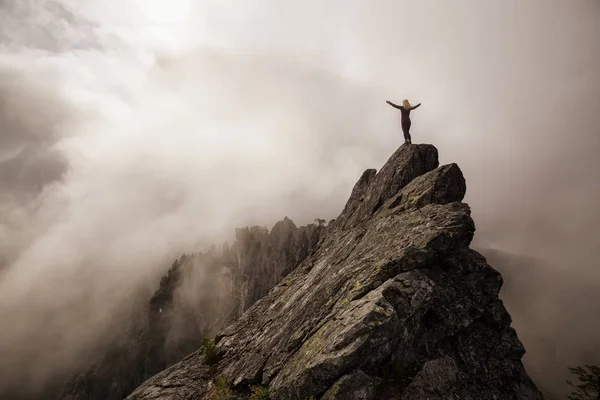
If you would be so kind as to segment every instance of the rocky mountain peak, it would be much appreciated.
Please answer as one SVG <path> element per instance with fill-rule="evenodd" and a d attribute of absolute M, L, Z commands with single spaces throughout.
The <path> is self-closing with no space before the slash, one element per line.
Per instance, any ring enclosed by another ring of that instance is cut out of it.
<path fill-rule="evenodd" d="M 349 228 L 368 218 L 382 205 L 389 199 L 394 196 L 405 186 L 414 179 L 438 167 L 438 150 L 433 145 L 412 145 L 410 146 L 401 146 L 389 159 L 379 172 L 374 169 L 366 170 L 354 187 L 351 195 L 343 211 L 337 221 L 337 225 L 345 228 Z"/>
<path fill-rule="evenodd" d="M 148 380 L 127 398 L 132 400 L 153 399 L 208 398 L 223 388 L 216 384 L 218 376 L 230 383 L 231 398 L 249 399 L 251 385 L 259 385 L 273 399 L 363 399 L 541 399 L 541 395 L 525 371 L 521 361 L 524 349 L 511 325 L 511 318 L 497 296 L 503 282 L 500 274 L 488 265 L 484 257 L 469 248 L 475 229 L 468 205 L 461 203 L 467 187 L 462 172 L 455 163 L 439 167 L 437 148 L 430 145 L 402 145 L 379 171 L 367 170 L 359 179 L 344 209 L 310 254 L 278 284 L 215 338 L 220 360 L 214 366 L 206 365 L 202 349 Z"/>

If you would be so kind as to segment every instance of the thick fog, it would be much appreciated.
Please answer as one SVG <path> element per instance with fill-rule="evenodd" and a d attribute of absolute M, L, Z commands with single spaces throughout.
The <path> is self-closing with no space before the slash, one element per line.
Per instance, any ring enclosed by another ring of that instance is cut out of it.
<path fill-rule="evenodd" d="M 477 225 L 476 245 L 542 258 L 580 282 L 600 282 L 598 265 L 600 180 L 600 3 L 596 1 L 424 1 L 360 0 L 303 2 L 220 0 L 0 0 L 0 322 L 0 392 L 10 381 L 39 386 L 58 371 L 71 367 L 86 350 L 110 336 L 114 322 L 128 313 L 131 295 L 152 283 L 177 255 L 228 239 L 234 227 L 249 224 L 271 225 L 285 214 L 299 223 L 337 216 L 363 169 L 381 166 L 402 141 L 398 113 L 384 101 L 423 103 L 413 114 L 413 142 L 436 144 L 442 163 L 457 162 L 467 178 L 467 198 Z M 586 325 L 586 339 L 597 324 Z"/>

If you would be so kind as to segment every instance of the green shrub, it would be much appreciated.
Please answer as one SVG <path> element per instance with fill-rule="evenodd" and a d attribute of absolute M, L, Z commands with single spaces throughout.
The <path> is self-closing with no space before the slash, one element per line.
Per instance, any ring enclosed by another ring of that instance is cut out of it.
<path fill-rule="evenodd" d="M 218 349 L 213 339 L 207 337 L 203 337 L 201 341 L 201 347 L 203 351 L 204 355 L 203 359 L 205 364 L 209 366 L 213 366 L 217 364 L 219 360 Z"/>
<path fill-rule="evenodd" d="M 213 400 L 232 400 L 232 382 L 226 376 L 220 375 L 216 377 L 213 383 L 213 388 L 208 397 L 208 399 Z"/>
<path fill-rule="evenodd" d="M 268 400 L 269 398 L 269 392 L 267 387 L 261 386 L 251 386 L 251 395 L 249 400 Z"/>
<path fill-rule="evenodd" d="M 218 375 L 215 380 L 214 383 L 215 388 L 219 390 L 227 389 L 231 389 L 232 385 L 232 382 L 226 377 L 222 375 Z"/>

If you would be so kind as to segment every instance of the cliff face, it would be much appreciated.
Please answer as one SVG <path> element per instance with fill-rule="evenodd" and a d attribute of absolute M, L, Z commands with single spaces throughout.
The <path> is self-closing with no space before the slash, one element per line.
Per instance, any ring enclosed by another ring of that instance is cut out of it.
<path fill-rule="evenodd" d="M 233 398 L 248 399 L 251 385 L 264 385 L 272 399 L 307 399 L 311 396 L 324 399 L 540 399 L 541 395 L 523 368 L 521 359 L 525 351 L 511 326 L 511 319 L 498 296 L 502 281 L 500 274 L 487 265 L 485 258 L 468 247 L 475 229 L 468 205 L 461 203 L 466 190 L 465 181 L 459 168 L 454 164 L 438 167 L 438 151 L 431 145 L 402 145 L 379 172 L 367 170 L 356 184 L 344 209 L 310 255 L 266 295 L 216 337 L 220 360 L 214 367 L 206 366 L 202 349 L 148 380 L 127 398 L 132 400 L 153 399 L 207 398 L 216 390 L 215 377 L 221 375 L 232 381 Z"/>
<path fill-rule="evenodd" d="M 265 296 L 271 288 L 278 283 L 314 250 L 322 234 L 325 230 L 324 226 L 310 225 L 298 228 L 288 217 L 275 224 L 270 232 L 263 228 L 256 227 L 236 230 L 236 241 L 232 251 L 236 261 L 235 266 L 240 293 L 235 297 L 239 298 L 239 316 L 258 300 Z"/>

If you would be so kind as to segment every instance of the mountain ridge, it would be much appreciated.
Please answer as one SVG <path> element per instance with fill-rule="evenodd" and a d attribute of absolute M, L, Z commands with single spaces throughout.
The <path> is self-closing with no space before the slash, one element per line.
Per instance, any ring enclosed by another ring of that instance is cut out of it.
<path fill-rule="evenodd" d="M 369 168 L 358 180 L 340 216 L 332 222 L 313 253 L 215 338 L 220 357 L 218 364 L 212 368 L 203 363 L 203 350 L 199 350 L 145 382 L 127 398 L 133 400 L 152 399 L 207 398 L 213 393 L 216 374 L 224 376 L 232 382 L 233 398 L 247 399 L 251 385 L 263 385 L 274 399 L 303 399 L 313 396 L 324 399 L 429 399 L 454 397 L 463 399 L 512 398 L 542 399 L 541 395 L 525 371 L 521 359 L 525 351 L 511 325 L 511 319 L 498 295 L 502 282 L 502 276 L 487 264 L 484 257 L 469 248 L 475 229 L 468 205 L 461 202 L 466 192 L 466 183 L 458 164 L 439 165 L 437 149 L 431 145 L 401 145 L 378 172 Z"/>

